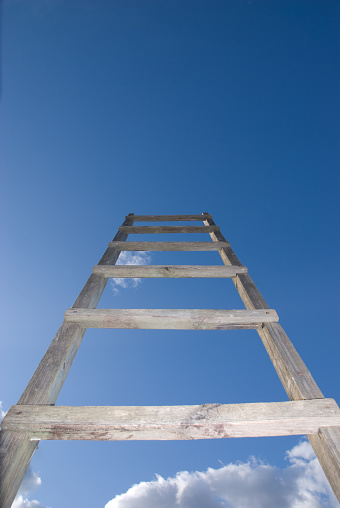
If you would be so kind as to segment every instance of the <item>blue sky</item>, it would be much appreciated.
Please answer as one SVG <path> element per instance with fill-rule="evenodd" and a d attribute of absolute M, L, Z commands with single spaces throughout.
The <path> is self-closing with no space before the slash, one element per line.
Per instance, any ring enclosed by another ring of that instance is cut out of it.
<path fill-rule="evenodd" d="M 3 0 L 0 123 L 3 290 L 1 328 L 0 398 L 4 411 L 16 403 L 62 321 L 65 310 L 71 306 L 126 214 L 211 213 L 272 309 L 276 308 L 282 325 L 325 395 L 340 401 L 338 321 L 339 248 L 340 8 L 338 1 L 190 0 L 178 1 Z M 198 332 L 88 330 L 60 395 L 58 405 L 163 405 L 287 400 L 285 394 L 256 331 Z M 142 482 L 154 482 L 156 473 L 166 480 L 181 472 L 207 471 L 255 457 L 254 471 L 260 471 L 259 460 L 287 476 L 295 464 L 284 457 L 300 443 L 300 437 L 289 438 L 150 443 L 98 443 L 42 442 L 32 461 L 31 480 L 40 488 L 32 495 L 28 488 L 22 496 L 53 508 L 68 506 L 100 507 Z M 230 280 L 144 280 L 135 287 L 118 288 L 108 284 L 98 307 L 244 308 Z M 151 253 L 148 264 L 222 264 L 217 253 Z M 303 477 L 313 460 L 303 448 Z M 131 496 L 113 508 L 134 508 Z M 314 507 L 337 505 L 327 496 Z M 191 235 L 191 240 L 207 240 L 205 235 Z M 196 495 L 200 488 L 186 477 Z M 145 488 L 151 493 L 154 483 Z"/>

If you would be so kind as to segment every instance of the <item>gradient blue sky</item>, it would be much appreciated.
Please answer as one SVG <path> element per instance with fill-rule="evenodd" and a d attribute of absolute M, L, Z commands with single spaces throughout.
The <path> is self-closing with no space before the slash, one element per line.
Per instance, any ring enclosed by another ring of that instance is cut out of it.
<path fill-rule="evenodd" d="M 163 0 L 54 0 L 6 0 L 2 1 L 2 43 L 0 112 L 2 239 L 1 259 L 3 288 L 1 330 L 0 398 L 6 410 L 17 401 L 62 321 L 65 309 L 70 307 L 126 214 L 211 213 L 269 304 L 278 311 L 281 323 L 324 393 L 340 402 L 338 358 L 339 265 L 340 5 L 338 1 L 304 0 Z M 95 331 L 88 330 L 57 403 L 61 404 L 100 405 L 182 404 L 286 400 L 286 396 L 256 332 Z M 101 506 L 136 483 L 153 480 L 156 473 L 168 478 L 180 471 L 202 471 L 254 456 L 282 468 L 286 451 L 299 443 L 299 438 L 281 438 L 171 443 L 41 443 L 31 465 L 43 480 L 36 497 L 42 504 L 56 508 L 68 506 Z M 244 308 L 230 280 L 148 280 L 115 293 L 108 283 L 99 307 Z M 222 263 L 217 253 L 151 254 L 150 263 Z"/>

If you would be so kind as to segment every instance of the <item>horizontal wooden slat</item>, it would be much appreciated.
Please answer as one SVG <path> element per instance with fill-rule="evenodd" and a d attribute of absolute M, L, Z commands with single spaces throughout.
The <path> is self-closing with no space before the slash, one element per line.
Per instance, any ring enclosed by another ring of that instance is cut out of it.
<path fill-rule="evenodd" d="M 109 247 L 112 247 L 120 251 L 215 251 L 229 246 L 229 242 L 146 242 L 122 241 L 124 242 L 117 241 L 109 242 Z"/>
<path fill-rule="evenodd" d="M 203 214 L 201 215 L 134 215 L 132 219 L 136 222 L 152 222 L 173 221 L 201 221 L 211 219 L 213 217 L 209 214 Z M 127 217 L 130 219 L 132 217 Z"/>
<path fill-rule="evenodd" d="M 200 309 L 78 309 L 72 308 L 65 311 L 64 321 L 76 323 L 86 328 L 118 328 L 141 329 L 178 329 L 201 330 L 220 330 L 240 328 L 257 328 L 267 322 L 278 322 L 278 317 L 275 311 L 271 309 L 257 310 L 222 310 Z"/>
<path fill-rule="evenodd" d="M 120 226 L 118 231 L 130 234 L 152 234 L 185 233 L 208 233 L 215 232 L 219 231 L 219 226 Z"/>
<path fill-rule="evenodd" d="M 247 268 L 243 266 L 210 266 L 188 265 L 124 265 L 108 266 L 98 265 L 93 267 L 93 273 L 106 278 L 169 278 L 230 278 L 242 273 L 247 273 Z"/>
<path fill-rule="evenodd" d="M 280 436 L 308 434 L 317 434 L 320 428 L 340 425 L 340 410 L 333 399 L 308 400 L 267 403 L 229 404 L 208 404 L 192 406 L 124 406 L 77 407 L 28 405 L 13 405 L 3 420 L 2 427 L 8 430 L 27 433 L 31 440 L 177 440 L 249 437 Z"/>

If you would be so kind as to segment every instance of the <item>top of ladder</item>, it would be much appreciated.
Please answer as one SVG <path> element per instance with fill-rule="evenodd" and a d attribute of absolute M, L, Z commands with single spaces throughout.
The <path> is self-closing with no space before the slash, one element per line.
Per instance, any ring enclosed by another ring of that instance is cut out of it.
<path fill-rule="evenodd" d="M 150 222 L 173 221 L 201 221 L 209 219 L 212 219 L 212 214 L 204 213 L 200 215 L 137 215 L 129 214 L 125 219 L 131 219 L 135 221 L 144 222 Z"/>

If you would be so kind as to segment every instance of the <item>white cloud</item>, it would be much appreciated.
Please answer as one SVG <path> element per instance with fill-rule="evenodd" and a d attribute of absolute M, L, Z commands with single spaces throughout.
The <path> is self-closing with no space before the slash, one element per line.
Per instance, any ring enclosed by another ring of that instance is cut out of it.
<path fill-rule="evenodd" d="M 20 495 L 18 497 L 17 495 L 12 505 L 12 508 L 48 508 L 43 505 L 39 502 L 35 500 L 30 501 L 26 498 L 22 498 L 24 497 Z"/>
<path fill-rule="evenodd" d="M 12 508 L 49 508 L 42 504 L 36 500 L 29 500 L 28 497 L 33 491 L 40 487 L 42 482 L 41 479 L 37 473 L 31 470 L 31 468 L 29 467 L 24 478 L 22 483 L 12 505 Z"/>
<path fill-rule="evenodd" d="M 122 251 L 119 256 L 117 263 L 117 265 L 144 265 L 150 263 L 150 254 L 143 251 L 139 252 L 129 251 Z M 140 278 L 134 278 L 130 279 L 122 278 L 115 278 L 110 280 L 111 285 L 114 295 L 118 294 L 120 289 L 125 288 L 123 289 L 136 287 L 140 284 L 141 280 Z"/>
<path fill-rule="evenodd" d="M 229 464 L 219 469 L 210 468 L 204 472 L 190 472 L 186 471 L 177 473 L 175 477 L 165 479 L 158 475 L 154 481 L 144 482 L 133 486 L 125 493 L 117 496 L 106 504 L 105 508 L 262 508 L 335 508 L 339 505 L 308 442 L 304 441 L 287 452 L 288 467 L 282 469 L 262 462 L 254 458 L 245 463 Z"/>
<path fill-rule="evenodd" d="M 29 499 L 24 497 L 21 495 L 17 495 L 12 505 L 12 508 L 49 508 L 44 505 L 42 505 L 39 501 L 35 500 L 30 501 Z"/>

